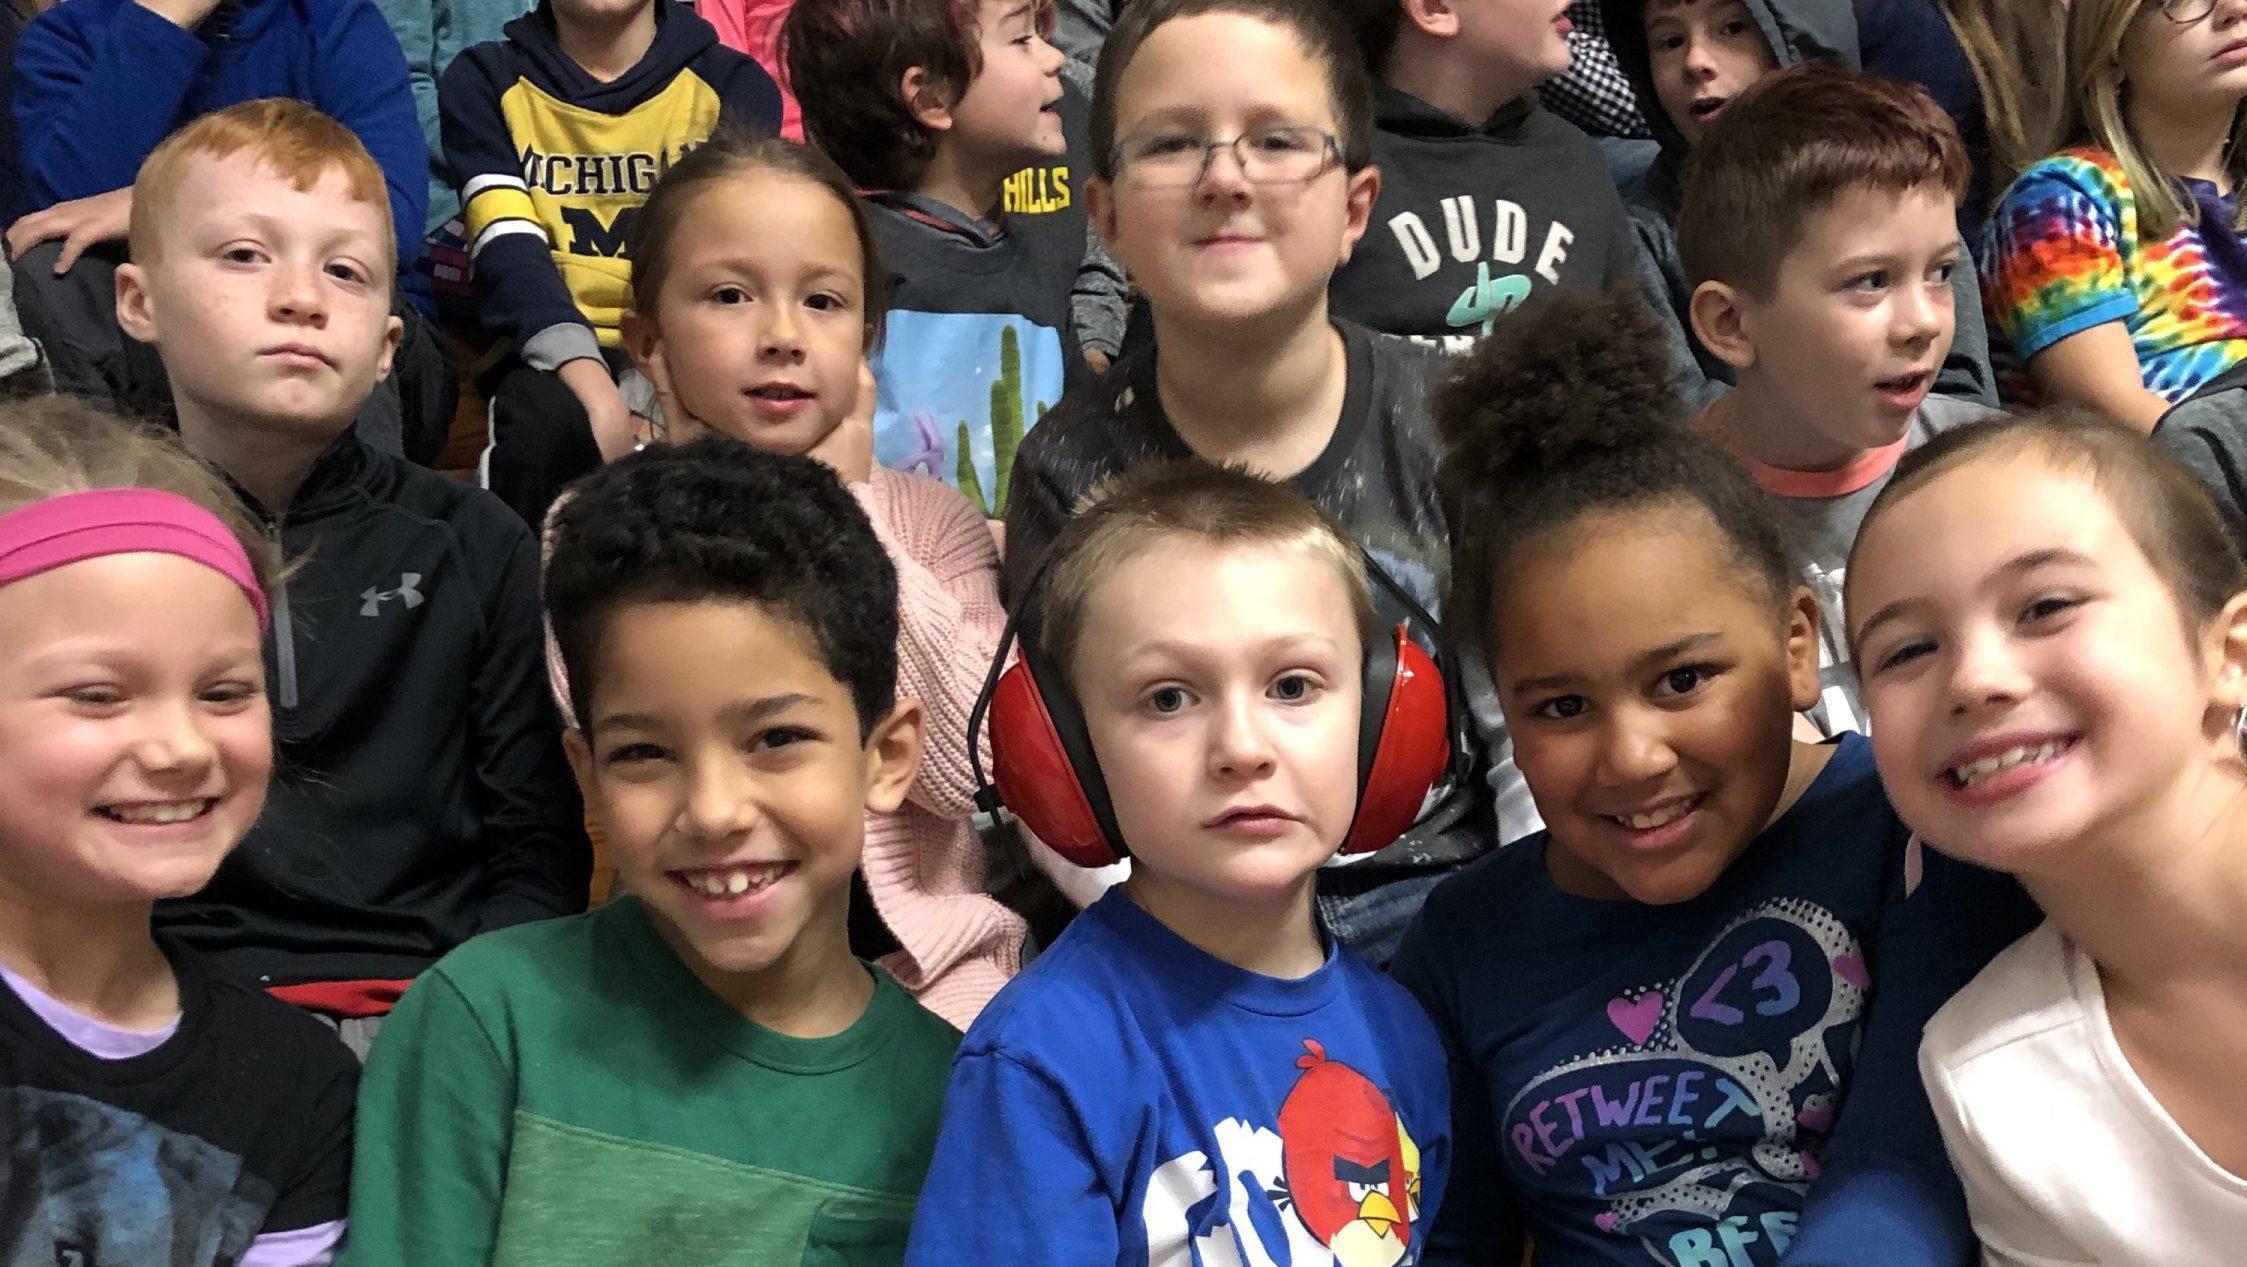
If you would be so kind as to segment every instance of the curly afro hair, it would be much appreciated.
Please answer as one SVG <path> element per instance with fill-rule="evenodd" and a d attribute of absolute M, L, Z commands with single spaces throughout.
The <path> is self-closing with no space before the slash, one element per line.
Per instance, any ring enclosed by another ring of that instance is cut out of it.
<path fill-rule="evenodd" d="M 1437 478 L 1452 543 L 1451 587 L 1445 619 L 1475 645 L 1490 648 L 1490 619 L 1502 580 L 1521 551 L 1593 512 L 1672 503 L 1696 504 L 1707 512 L 1748 572 L 1766 587 L 1776 606 L 1783 605 L 1794 586 L 1793 566 L 1764 494 L 1744 468 L 1713 445 L 1686 430 L 1685 408 L 1667 385 L 1663 330 L 1637 294 L 1620 289 L 1598 297 L 1553 291 L 1525 305 L 1497 328 L 1434 395 L 1430 407 L 1445 450 Z"/>
<path fill-rule="evenodd" d="M 571 704 L 582 726 L 592 715 L 597 650 L 608 620 L 618 609 L 633 604 L 747 601 L 783 612 L 810 631 L 830 673 L 850 690 L 863 741 L 895 705 L 897 589 L 894 570 L 862 508 L 828 467 L 810 458 L 769 454 L 731 440 L 714 438 L 650 448 L 608 464 L 577 483 L 555 510 L 549 529 L 552 547 L 543 582 L 544 602 L 570 685 Z"/>

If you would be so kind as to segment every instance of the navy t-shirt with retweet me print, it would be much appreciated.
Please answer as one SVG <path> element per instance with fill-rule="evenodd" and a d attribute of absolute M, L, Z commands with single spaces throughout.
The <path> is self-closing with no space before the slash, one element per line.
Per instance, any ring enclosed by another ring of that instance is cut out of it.
<path fill-rule="evenodd" d="M 1916 1071 L 1915 1050 L 1927 1017 L 2037 917 L 2016 883 L 1922 848 L 1888 805 L 1865 738 L 1845 734 L 1809 786 L 1702 895 L 1667 906 L 1573 896 L 1551 882 L 1544 832 L 1487 857 L 1436 888 L 1391 968 L 1428 1007 L 1451 1050 L 1457 1147 L 1451 1199 L 1432 1233 L 1428 1264 L 1517 1263 L 1528 1234 L 1538 1267 L 1799 1267 L 1803 1264 L 1927 1267 L 1972 1261 L 1975 1242 Z"/>

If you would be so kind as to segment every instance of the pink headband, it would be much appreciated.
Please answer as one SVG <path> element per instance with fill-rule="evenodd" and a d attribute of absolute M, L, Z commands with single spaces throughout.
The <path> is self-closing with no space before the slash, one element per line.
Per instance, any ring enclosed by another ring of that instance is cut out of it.
<path fill-rule="evenodd" d="M 241 589 L 256 612 L 261 630 L 269 623 L 269 606 L 247 554 L 235 535 L 212 513 L 176 494 L 143 488 L 108 488 L 53 496 L 0 516 L 0 586 L 80 561 L 119 553 L 163 552 L 197 562 L 223 575 Z"/>

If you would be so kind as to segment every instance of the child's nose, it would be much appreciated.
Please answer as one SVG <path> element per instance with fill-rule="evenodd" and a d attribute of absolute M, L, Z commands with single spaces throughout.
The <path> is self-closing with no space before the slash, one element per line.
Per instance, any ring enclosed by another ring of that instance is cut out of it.
<path fill-rule="evenodd" d="M 773 304 L 761 325 L 759 336 L 761 353 L 768 357 L 791 361 L 801 360 L 803 355 L 803 324 L 788 304 Z"/>
<path fill-rule="evenodd" d="M 1653 717 L 1639 715 L 1635 710 L 1619 709 L 1614 712 L 1600 736 L 1599 771 L 1603 782 L 1618 784 L 1641 782 L 1667 774 L 1677 763 L 1674 748 L 1669 744 L 1666 731 Z"/>
<path fill-rule="evenodd" d="M 165 706 L 152 713 L 136 754 L 139 763 L 150 772 L 201 772 L 215 760 L 216 747 L 206 733 L 192 705 L 184 702 Z"/>
<path fill-rule="evenodd" d="M 1211 771 L 1221 777 L 1239 778 L 1258 777 L 1271 773 L 1276 765 L 1276 754 L 1256 703 L 1245 700 L 1229 701 L 1215 710 L 1210 739 Z"/>
<path fill-rule="evenodd" d="M 2002 705 L 2020 699 L 2028 690 L 2023 669 L 2007 638 L 1996 630 L 1964 632 L 1954 640 L 1953 664 L 1947 685 L 1952 715 L 1964 715 L 1992 705 Z"/>
<path fill-rule="evenodd" d="M 1912 344 L 1932 339 L 1940 330 L 1941 314 L 1951 303 L 1949 283 L 1930 280 L 1921 285 L 1903 287 L 1895 308 L 1895 320 L 1892 332 L 1899 343 Z"/>
<path fill-rule="evenodd" d="M 324 318 L 325 308 L 315 269 L 285 263 L 276 265 L 273 273 L 270 304 L 273 315 L 278 318 L 316 321 Z"/>
<path fill-rule="evenodd" d="M 696 839 L 719 840 L 741 835 L 754 827 L 759 818 L 750 778 L 728 761 L 702 762 L 690 772 L 687 792 L 680 813 L 680 828 Z"/>

